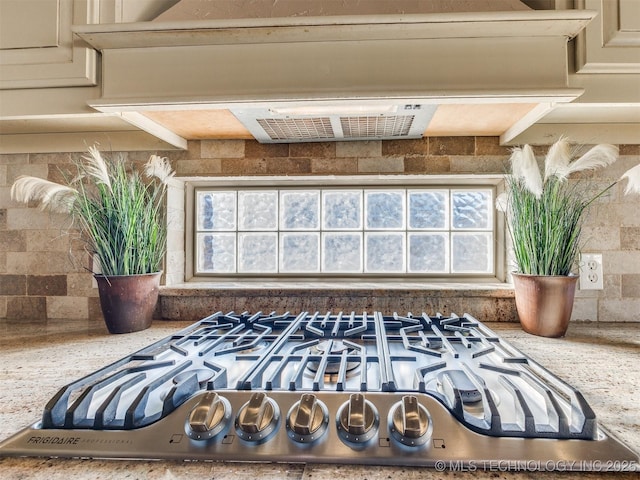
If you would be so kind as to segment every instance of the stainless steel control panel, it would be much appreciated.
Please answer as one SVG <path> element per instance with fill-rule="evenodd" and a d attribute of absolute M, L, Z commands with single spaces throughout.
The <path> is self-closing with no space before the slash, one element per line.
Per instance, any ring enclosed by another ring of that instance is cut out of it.
<path fill-rule="evenodd" d="M 107 430 L 39 429 L 37 424 L 8 440 L 9 446 L 0 445 L 2 454 L 37 456 L 40 448 L 43 456 L 103 458 L 143 458 L 215 461 L 316 462 L 377 464 L 397 464 L 400 455 L 403 464 L 433 466 L 439 461 L 473 463 L 527 458 L 531 461 L 636 460 L 633 453 L 600 430 L 598 440 L 558 440 L 496 437 L 474 432 L 459 423 L 441 403 L 429 395 L 418 393 L 382 392 L 327 392 L 317 395 L 312 392 L 254 391 L 200 391 L 159 422 L 134 430 Z"/>

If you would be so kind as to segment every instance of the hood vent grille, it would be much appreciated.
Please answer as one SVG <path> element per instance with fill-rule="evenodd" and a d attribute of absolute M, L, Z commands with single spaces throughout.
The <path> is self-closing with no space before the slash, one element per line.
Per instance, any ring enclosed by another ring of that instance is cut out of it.
<path fill-rule="evenodd" d="M 317 118 L 267 118 L 257 119 L 257 122 L 272 141 L 289 141 L 293 140 L 300 141 L 325 140 L 331 140 L 336 138 L 329 117 L 319 117 Z"/>
<path fill-rule="evenodd" d="M 250 109 L 232 109 L 232 112 L 257 140 L 263 143 L 280 143 L 341 140 L 372 140 L 421 138 L 425 131 L 437 106 L 431 105 L 386 105 L 382 107 L 372 106 L 370 110 L 386 111 L 383 113 L 366 114 L 359 113 L 342 115 L 337 113 L 349 108 L 356 110 L 354 106 L 337 105 L 321 107 L 328 113 L 324 115 L 298 114 L 280 114 L 268 109 L 260 108 Z M 292 108 L 304 112 L 301 106 Z"/>
<path fill-rule="evenodd" d="M 340 120 L 345 138 L 379 138 L 398 137 L 403 138 L 409 135 L 415 115 L 407 115 L 405 116 L 387 116 L 365 117 L 342 117 Z"/>

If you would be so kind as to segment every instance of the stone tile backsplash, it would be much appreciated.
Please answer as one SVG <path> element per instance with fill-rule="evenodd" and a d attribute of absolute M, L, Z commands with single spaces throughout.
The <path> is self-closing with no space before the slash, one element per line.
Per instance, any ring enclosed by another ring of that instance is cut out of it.
<path fill-rule="evenodd" d="M 318 175 L 432 174 L 443 175 L 503 174 L 508 168 L 509 148 L 500 146 L 497 137 L 433 137 L 417 140 L 301 143 L 268 145 L 249 140 L 189 141 L 188 151 L 125 152 L 129 161 L 144 162 L 152 152 L 170 158 L 179 177 Z M 0 318 L 21 319 L 42 318 L 75 320 L 100 315 L 97 292 L 87 271 L 88 255 L 65 234 L 69 226 L 64 217 L 13 203 L 8 192 L 17 175 L 28 174 L 60 181 L 59 169 L 70 163 L 70 153 L 0 155 Z M 165 276 L 168 287 L 162 294 L 158 316 L 193 320 L 213 309 L 219 310 L 245 308 L 249 310 L 285 308 L 287 304 L 303 309 L 344 308 L 371 308 L 397 310 L 439 309 L 461 313 L 467 311 L 487 321 L 494 314 L 501 320 L 516 320 L 512 294 L 487 287 L 486 292 L 469 296 L 464 292 L 454 293 L 446 288 L 394 290 L 364 289 L 349 291 L 290 289 L 275 291 L 262 288 L 237 290 L 201 290 L 193 294 L 170 287 L 181 282 L 184 268 L 184 230 L 179 226 L 172 229 Z M 640 321 L 640 220 L 637 197 L 624 197 L 618 185 L 607 198 L 598 203 L 585 225 L 585 251 L 604 253 L 605 288 L 601 291 L 577 291 L 573 317 L 577 320 L 602 321 Z M 597 174 L 603 185 L 611 182 L 640 159 L 640 145 L 621 145 L 619 163 Z M 171 195 L 170 203 L 180 226 L 185 212 L 184 196 L 178 187 Z M 537 154 L 545 154 L 548 147 L 536 147 Z"/>

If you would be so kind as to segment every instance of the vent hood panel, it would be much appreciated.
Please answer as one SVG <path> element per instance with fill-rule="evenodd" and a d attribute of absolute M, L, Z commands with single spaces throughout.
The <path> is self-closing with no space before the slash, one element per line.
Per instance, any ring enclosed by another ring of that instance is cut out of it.
<path fill-rule="evenodd" d="M 363 139 L 416 138 L 425 133 L 434 110 L 441 104 L 556 103 L 573 101 L 583 90 L 567 88 L 567 39 L 577 34 L 596 15 L 589 11 L 537 11 L 331 16 L 202 20 L 78 26 L 76 33 L 102 53 L 102 96 L 89 104 L 100 111 L 110 113 L 230 110 L 257 139 L 268 142 Z M 320 105 L 348 113 L 344 115 L 329 112 L 326 117 L 311 114 L 276 116 L 263 114 L 275 108 L 314 108 Z M 362 106 L 395 107 L 395 115 L 350 115 L 349 105 L 355 112 Z M 420 111 L 400 112 L 408 105 L 420 106 Z"/>
<path fill-rule="evenodd" d="M 331 114 L 304 114 L 305 110 L 313 111 L 312 106 L 289 107 L 290 112 L 282 114 L 276 110 L 252 108 L 231 110 L 239 121 L 248 129 L 257 140 L 263 143 L 283 143 L 321 141 L 369 140 L 380 139 L 409 139 L 422 137 L 435 110 L 435 105 L 424 105 L 412 104 L 379 106 L 373 105 L 364 111 L 354 105 L 327 105 L 323 109 Z M 346 106 L 346 111 L 352 110 L 350 114 L 339 114 Z"/>
<path fill-rule="evenodd" d="M 390 1 L 368 0 L 237 0 L 181 0 L 179 3 L 157 17 L 154 21 L 176 21 L 249 18 L 270 18 L 351 15 L 374 15 L 424 13 L 508 11 L 529 10 L 520 0 L 396 0 Z"/>

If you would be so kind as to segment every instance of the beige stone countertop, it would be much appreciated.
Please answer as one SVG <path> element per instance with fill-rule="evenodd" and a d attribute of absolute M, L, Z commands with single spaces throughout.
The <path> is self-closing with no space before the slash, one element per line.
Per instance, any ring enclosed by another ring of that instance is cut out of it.
<path fill-rule="evenodd" d="M 4 439 L 38 419 L 45 404 L 60 387 L 178 330 L 189 323 L 157 321 L 146 331 L 123 335 L 109 335 L 101 322 L 10 322 L 1 320 L 0 328 L 0 439 Z M 583 393 L 603 425 L 636 451 L 640 451 L 640 411 L 638 404 L 640 393 L 640 323 L 572 323 L 566 337 L 559 339 L 545 339 L 523 333 L 516 323 L 488 323 L 498 334 Z M 598 478 L 637 479 L 639 474 L 633 472 L 605 474 L 597 472 L 535 472 L 515 471 L 438 472 L 433 468 L 330 465 L 211 463 L 203 462 L 92 460 L 30 458 L 0 458 L 0 479 L 131 479 L 152 480 L 197 479 L 234 480 L 253 479 L 276 480 L 319 480 L 356 479 L 360 480 L 461 478 L 466 479 L 537 479 L 564 478 L 594 479 Z"/>

